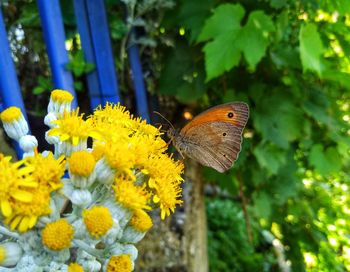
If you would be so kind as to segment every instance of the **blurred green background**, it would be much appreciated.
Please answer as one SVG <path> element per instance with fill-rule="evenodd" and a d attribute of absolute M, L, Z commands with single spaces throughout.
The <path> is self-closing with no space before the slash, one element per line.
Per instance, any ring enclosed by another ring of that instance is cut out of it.
<path fill-rule="evenodd" d="M 150 101 L 175 124 L 180 127 L 189 113 L 195 114 L 211 106 L 230 101 L 245 101 L 250 105 L 251 115 L 245 131 L 242 152 L 233 169 L 223 175 L 206 168 L 203 173 L 206 181 L 206 205 L 208 221 L 208 247 L 210 271 L 350 271 L 350 198 L 349 194 L 350 102 L 350 5 L 348 0 L 258 0 L 225 1 L 203 0 L 161 0 L 125 1 L 106 0 L 107 9 L 119 83 L 127 106 L 132 109 L 134 97 L 129 91 L 132 87 L 126 53 L 128 32 L 135 26 L 139 35 L 136 41 L 139 45 Z M 2 3 L 14 58 L 24 96 L 30 113 L 37 117 L 44 114 L 52 86 L 39 18 L 35 1 L 6 1 Z M 92 64 L 85 63 L 76 29 L 72 1 L 62 0 L 61 4 L 64 17 L 70 61 L 66 68 L 73 72 L 81 107 L 88 112 L 85 74 L 95 68 Z M 126 9 L 129 18 L 124 20 Z"/>

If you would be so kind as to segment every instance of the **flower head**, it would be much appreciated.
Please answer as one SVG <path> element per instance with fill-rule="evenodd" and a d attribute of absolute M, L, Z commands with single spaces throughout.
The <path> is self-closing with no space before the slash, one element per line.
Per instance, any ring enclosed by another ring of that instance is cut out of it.
<path fill-rule="evenodd" d="M 51 92 L 50 100 L 48 106 L 48 113 L 53 113 L 57 114 L 62 113 L 65 111 L 70 111 L 71 109 L 71 103 L 74 98 L 72 94 L 67 91 L 56 89 Z"/>
<path fill-rule="evenodd" d="M 9 137 L 17 141 L 23 136 L 27 135 L 29 131 L 29 129 L 27 123 L 21 111 L 18 107 L 10 107 L 0 113 L 0 118 L 2 121 L 6 132 Z"/>
<path fill-rule="evenodd" d="M 108 209 L 108 208 L 101 206 L 96 206 L 92 208 L 83 212 L 83 217 L 85 225 L 91 236 L 98 238 L 101 236 L 105 235 L 112 226 L 113 224 L 113 220 L 111 214 Z"/>
<path fill-rule="evenodd" d="M 146 189 L 145 185 L 141 186 L 137 186 L 133 181 L 124 177 L 119 177 L 115 179 L 113 187 L 115 195 L 116 201 L 125 207 L 133 210 L 136 209 L 144 209 L 149 210 L 152 208 L 148 204 L 150 197 L 150 193 Z"/>
<path fill-rule="evenodd" d="M 34 156 L 25 158 L 25 164 L 33 168 L 32 176 L 34 180 L 38 182 L 39 186 L 46 187 L 49 192 L 59 189 L 63 186 L 61 179 L 64 174 L 65 168 L 65 160 L 64 156 L 60 156 L 57 160 L 50 151 L 45 157 L 41 154 L 37 154 Z"/>
<path fill-rule="evenodd" d="M 141 232 L 145 232 L 149 230 L 153 225 L 152 219 L 151 218 L 145 211 L 138 209 L 139 210 L 135 210 L 133 215 L 129 223 L 132 227 Z"/>
<path fill-rule="evenodd" d="M 77 263 L 70 263 L 68 267 L 68 272 L 84 272 L 84 270 L 82 266 Z"/>
<path fill-rule="evenodd" d="M 48 134 L 50 136 L 58 136 L 61 142 L 68 142 L 74 146 L 76 146 L 82 141 L 86 141 L 88 137 L 98 138 L 98 134 L 94 131 L 89 121 L 85 121 L 83 118 L 83 115 L 79 115 L 79 109 L 70 111 L 66 111 L 61 114 L 58 120 L 52 122 L 58 126 L 51 129 Z"/>
<path fill-rule="evenodd" d="M 48 223 L 45 227 L 42 232 L 42 241 L 45 246 L 52 250 L 61 250 L 70 247 L 72 239 L 73 239 L 74 231 L 73 227 L 65 220 L 64 219 L 60 219 L 56 221 L 51 223 Z"/>
<path fill-rule="evenodd" d="M 24 160 L 13 163 L 10 163 L 11 157 L 6 157 L 0 154 L 0 202 L 1 212 L 4 217 L 8 217 L 12 215 L 13 211 L 13 203 L 30 203 L 33 199 L 33 194 L 27 190 L 31 188 L 36 188 L 39 184 L 33 180 L 30 174 L 33 170 L 33 168 L 28 166 L 24 166 Z"/>
<path fill-rule="evenodd" d="M 132 261 L 130 257 L 130 255 L 124 254 L 122 255 L 116 256 L 112 256 L 108 262 L 106 270 L 108 272 L 117 272 L 115 271 L 122 272 L 128 272 L 132 271 Z"/>
<path fill-rule="evenodd" d="M 0 266 L 6 267 L 15 266 L 22 256 L 22 250 L 20 246 L 16 243 L 12 242 L 8 242 L 0 244 Z"/>

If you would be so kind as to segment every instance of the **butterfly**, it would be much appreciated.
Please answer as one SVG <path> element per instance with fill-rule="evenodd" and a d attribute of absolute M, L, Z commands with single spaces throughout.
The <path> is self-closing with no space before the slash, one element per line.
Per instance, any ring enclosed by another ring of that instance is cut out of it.
<path fill-rule="evenodd" d="M 249 117 L 249 108 L 247 104 L 243 102 L 231 102 L 221 105 L 215 106 L 203 112 L 194 118 L 179 131 L 172 127 L 167 132 L 168 136 L 181 155 L 193 159 L 201 164 L 212 168 L 222 173 L 231 168 L 238 157 L 241 150 L 242 136 L 242 132 L 245 127 Z"/>

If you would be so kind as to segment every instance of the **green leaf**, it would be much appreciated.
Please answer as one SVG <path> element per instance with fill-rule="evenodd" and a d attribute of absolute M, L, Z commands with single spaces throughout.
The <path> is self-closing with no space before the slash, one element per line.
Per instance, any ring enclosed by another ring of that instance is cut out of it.
<path fill-rule="evenodd" d="M 214 41 L 207 43 L 203 50 L 205 53 L 205 64 L 207 76 L 206 82 L 216 77 L 238 65 L 240 60 L 240 51 L 235 44 L 236 37 L 235 31 L 231 33 L 223 34 L 215 39 Z"/>
<path fill-rule="evenodd" d="M 247 24 L 244 26 L 237 37 L 237 45 L 242 51 L 246 60 L 247 60 L 250 69 L 254 70 L 256 65 L 262 58 L 265 54 L 267 47 L 269 44 L 269 38 L 270 32 L 274 31 L 275 27 L 270 16 L 261 11 L 253 11 L 249 16 Z"/>
<path fill-rule="evenodd" d="M 287 0 L 270 0 L 270 3 L 271 7 L 278 9 L 282 8 L 283 7 L 287 4 Z"/>
<path fill-rule="evenodd" d="M 270 202 L 271 197 L 272 196 L 270 196 L 264 192 L 260 192 L 255 194 L 254 193 L 253 199 L 255 212 L 258 217 L 267 218 L 271 215 L 271 200 Z"/>
<path fill-rule="evenodd" d="M 33 94 L 35 95 L 39 95 L 45 92 L 46 90 L 46 89 L 40 86 L 35 87 L 32 91 Z"/>
<path fill-rule="evenodd" d="M 314 166 L 318 172 L 322 175 L 326 175 L 339 171 L 341 168 L 342 163 L 341 162 L 341 158 L 335 147 L 329 147 L 325 150 L 321 144 L 317 144 L 312 147 L 309 157 L 310 164 Z"/>
<path fill-rule="evenodd" d="M 260 143 L 254 150 L 253 152 L 259 163 L 262 167 L 267 169 L 270 173 L 271 174 L 276 174 L 281 166 L 285 163 L 286 159 L 285 154 L 285 152 L 274 145 L 266 143 Z"/>
<path fill-rule="evenodd" d="M 323 68 L 322 59 L 324 48 L 322 41 L 317 29 L 316 25 L 312 23 L 308 23 L 310 24 L 303 25 L 300 30 L 299 36 L 300 48 L 300 55 L 303 67 L 304 72 L 309 70 L 317 73 L 321 78 Z"/>
<path fill-rule="evenodd" d="M 261 132 L 264 139 L 272 142 L 281 148 L 286 149 L 289 147 L 289 142 L 296 140 L 303 135 L 304 123 L 309 121 L 303 117 L 303 115 L 298 105 L 294 105 L 291 100 L 291 96 L 286 94 L 273 92 L 268 95 L 264 95 L 258 99 L 256 95 L 258 105 L 254 112 L 252 112 L 254 125 L 257 131 Z"/>
<path fill-rule="evenodd" d="M 243 17 L 245 12 L 243 8 L 240 4 L 222 4 L 215 9 L 213 14 L 206 22 L 197 40 L 199 42 L 214 38 L 223 35 L 229 34 L 235 36 L 240 28 L 240 22 Z"/>

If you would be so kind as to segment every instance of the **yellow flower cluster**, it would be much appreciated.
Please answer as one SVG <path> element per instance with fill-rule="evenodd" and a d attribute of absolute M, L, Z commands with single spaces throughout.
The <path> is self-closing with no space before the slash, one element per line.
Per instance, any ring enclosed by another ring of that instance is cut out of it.
<path fill-rule="evenodd" d="M 49 135 L 59 137 L 62 142 L 66 141 L 73 146 L 85 141 L 89 137 L 93 138 L 93 147 L 91 153 L 96 160 L 104 159 L 114 180 L 113 188 L 116 200 L 127 208 L 134 210 L 139 209 L 149 210 L 156 206 L 160 206 L 162 219 L 174 212 L 175 206 L 181 204 L 181 189 L 183 165 L 166 154 L 167 144 L 161 137 L 160 129 L 146 123 L 146 121 L 139 118 L 134 118 L 124 106 L 107 103 L 105 107 L 99 107 L 85 121 L 78 111 L 65 112 L 54 122 L 55 126 L 49 131 Z M 145 181 L 140 184 L 139 177 Z"/>
<path fill-rule="evenodd" d="M 99 107 L 89 119 L 92 124 L 101 138 L 94 141 L 94 147 L 101 149 L 108 164 L 115 174 L 115 179 L 113 187 L 117 201 L 127 208 L 134 210 L 140 209 L 149 210 L 159 203 L 162 219 L 174 212 L 176 205 L 181 204 L 181 189 L 183 166 L 182 162 L 174 161 L 172 157 L 166 154 L 167 144 L 161 137 L 160 129 L 153 126 L 138 118 L 134 118 L 123 106 L 108 104 L 104 108 Z M 145 181 L 140 183 L 140 179 Z"/>
<path fill-rule="evenodd" d="M 11 229 L 16 229 L 22 233 L 33 227 L 40 216 L 46 215 L 50 214 L 50 193 L 58 189 L 62 186 L 60 180 L 64 173 L 64 161 L 63 156 L 56 160 L 50 152 L 46 158 L 39 154 L 11 164 L 11 157 L 5 157 L 0 153 L 0 200 L 1 212 L 4 218 L 5 224 L 9 225 Z"/>

